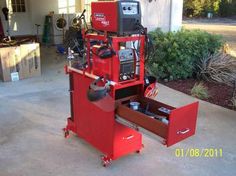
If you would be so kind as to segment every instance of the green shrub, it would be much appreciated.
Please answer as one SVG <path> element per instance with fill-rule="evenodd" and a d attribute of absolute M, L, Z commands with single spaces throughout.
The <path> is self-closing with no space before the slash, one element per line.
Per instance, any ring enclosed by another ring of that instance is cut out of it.
<path fill-rule="evenodd" d="M 198 83 L 198 84 L 196 83 L 192 89 L 191 91 L 191 95 L 197 98 L 203 99 L 207 99 L 209 97 L 208 90 L 203 84 L 204 83 Z"/>
<path fill-rule="evenodd" d="M 200 16 L 202 14 L 203 8 L 203 3 L 201 1 L 197 0 L 184 0 L 183 11 L 185 16 L 191 17 L 194 16 Z"/>
<path fill-rule="evenodd" d="M 153 43 L 153 50 L 147 63 L 147 69 L 154 75 L 158 78 L 161 79 L 175 80 L 176 79 L 185 79 L 193 76 L 195 68 L 194 63 L 198 60 L 202 58 L 209 53 L 213 54 L 220 49 L 223 44 L 222 37 L 218 35 L 214 35 L 198 30 L 181 30 L 177 32 L 172 32 L 164 33 L 158 29 L 149 33 Z"/>
<path fill-rule="evenodd" d="M 202 16 L 206 17 L 206 14 L 209 12 L 216 14 L 218 14 L 219 10 L 219 5 L 220 7 L 221 0 L 184 0 L 183 8 L 183 12 L 184 16 L 191 17 L 197 17 Z"/>
<path fill-rule="evenodd" d="M 236 1 L 234 0 L 221 0 L 221 2 L 219 8 L 219 15 L 223 17 L 227 17 L 231 16 L 236 15 Z"/>
<path fill-rule="evenodd" d="M 222 17 L 227 17 L 236 15 L 236 0 L 184 0 L 183 8 L 183 12 L 184 16 L 191 17 L 206 17 L 207 12 L 211 12 Z"/>

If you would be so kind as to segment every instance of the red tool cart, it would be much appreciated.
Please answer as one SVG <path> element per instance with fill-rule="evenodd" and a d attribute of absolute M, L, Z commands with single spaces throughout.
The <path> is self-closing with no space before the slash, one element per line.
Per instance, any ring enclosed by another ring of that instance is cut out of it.
<path fill-rule="evenodd" d="M 143 146 L 142 141 L 142 135 L 137 127 L 141 127 L 159 136 L 163 139 L 162 143 L 168 147 L 189 137 L 195 134 L 198 106 L 198 101 L 185 106 L 176 108 L 147 97 L 145 96 L 145 92 L 149 89 L 154 92 L 155 83 L 146 86 L 145 77 L 145 52 L 146 36 L 143 34 L 136 34 L 136 29 L 134 35 L 130 35 L 130 29 L 122 28 L 123 35 L 117 34 L 106 32 L 101 34 L 98 32 L 84 33 L 84 37 L 86 52 L 86 67 L 80 67 L 73 65 L 65 66 L 65 72 L 69 75 L 70 85 L 71 115 L 67 121 L 67 125 L 64 129 L 66 138 L 69 134 L 69 130 L 73 132 L 103 153 L 102 162 L 104 167 L 112 161 L 121 157 L 135 152 L 139 153 Z M 133 1 L 123 4 L 119 1 L 117 2 L 105 2 L 108 3 L 121 3 L 119 6 L 124 10 L 131 8 L 138 8 L 139 2 Z M 139 11 L 137 9 L 131 12 L 124 12 L 124 14 L 129 13 L 134 14 Z M 119 119 L 123 119 L 126 123 L 122 123 Z M 127 30 L 129 34 L 124 35 Z M 133 2 L 138 4 L 132 4 Z"/>

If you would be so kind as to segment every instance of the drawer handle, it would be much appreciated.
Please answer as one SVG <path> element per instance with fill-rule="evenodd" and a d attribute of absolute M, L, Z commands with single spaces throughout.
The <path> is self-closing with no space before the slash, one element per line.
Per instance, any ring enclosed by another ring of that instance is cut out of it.
<path fill-rule="evenodd" d="M 177 132 L 178 136 L 180 133 L 182 135 L 187 133 L 191 130 L 188 128 L 184 129 L 186 130 L 181 130 Z"/>
<path fill-rule="evenodd" d="M 126 140 L 124 139 L 128 140 L 133 138 L 135 136 L 133 135 L 129 135 L 131 136 L 123 137 L 123 140 Z"/>

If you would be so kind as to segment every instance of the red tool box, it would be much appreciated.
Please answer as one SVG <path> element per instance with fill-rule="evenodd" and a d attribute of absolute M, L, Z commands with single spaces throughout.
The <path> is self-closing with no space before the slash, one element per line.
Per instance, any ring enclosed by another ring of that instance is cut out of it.
<path fill-rule="evenodd" d="M 67 125 L 64 129 L 65 137 L 69 136 L 69 131 L 73 132 L 103 153 L 102 160 L 104 167 L 112 161 L 121 157 L 135 152 L 139 153 L 143 146 L 142 141 L 142 135 L 138 129 L 141 127 L 162 138 L 162 143 L 168 147 L 177 143 L 195 134 L 198 106 L 198 102 L 193 103 L 179 108 L 173 107 L 150 98 L 149 96 L 156 95 L 156 82 L 146 81 L 145 73 L 145 53 L 146 35 L 142 34 L 120 36 L 118 28 L 115 30 L 117 34 L 108 35 L 107 30 L 102 34 L 84 32 L 84 37 L 86 52 L 86 63 L 87 67 L 65 66 L 66 73 L 69 74 L 70 84 L 71 116 L 68 118 Z M 95 41 L 96 45 L 91 43 Z M 99 27 L 94 29 L 99 30 Z"/>
<path fill-rule="evenodd" d="M 84 139 L 103 153 L 105 155 L 102 159 L 104 165 L 107 165 L 111 161 L 128 154 L 141 151 L 142 145 L 142 137 L 141 133 L 116 121 L 116 115 L 163 138 L 163 144 L 170 146 L 194 134 L 196 125 L 198 102 L 193 103 L 179 108 L 172 107 L 157 101 L 144 97 L 144 54 L 143 47 L 140 47 L 140 73 L 133 79 L 125 81 L 120 81 L 119 67 L 120 65 L 119 60 L 116 55 L 109 59 L 112 72 L 107 77 L 115 83 L 111 88 L 108 98 L 104 98 L 101 102 L 92 102 L 88 100 L 87 93 L 91 83 L 96 79 L 97 75 L 94 76 L 92 66 L 83 71 L 70 67 L 66 67 L 66 71 L 69 75 L 70 79 L 71 109 L 71 117 L 68 118 L 68 124 L 65 129 L 66 137 L 71 130 L 80 137 Z M 129 102 L 136 101 L 141 102 L 141 106 L 145 107 L 148 102 L 150 111 L 158 115 L 164 116 L 169 119 L 169 123 L 166 124 L 143 113 L 133 110 L 129 106 Z M 140 36 L 138 37 L 113 37 L 112 40 L 114 50 L 119 50 L 119 43 L 123 42 L 140 40 L 142 46 L 144 46 L 144 36 Z M 105 36 L 89 35 L 86 36 L 87 40 L 98 39 L 105 39 Z M 165 108 L 171 111 L 168 114 L 158 110 L 160 108 Z M 90 58 L 87 62 L 91 62 Z M 106 105 L 110 106 L 107 109 Z"/>

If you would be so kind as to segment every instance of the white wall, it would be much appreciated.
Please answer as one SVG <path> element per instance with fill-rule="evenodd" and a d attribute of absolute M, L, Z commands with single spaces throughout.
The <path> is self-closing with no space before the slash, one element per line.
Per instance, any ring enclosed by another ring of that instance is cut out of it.
<path fill-rule="evenodd" d="M 171 10 L 171 14 L 170 29 L 172 31 L 176 31 L 180 29 L 181 29 L 182 25 L 182 20 L 183 4 L 183 0 L 172 0 Z"/>
<path fill-rule="evenodd" d="M 58 0 L 27 0 L 30 1 L 30 7 L 29 12 L 31 17 L 31 21 L 30 26 L 31 24 L 31 29 L 33 29 L 32 34 L 36 34 L 36 29 L 35 24 L 40 24 L 41 26 L 39 32 L 39 33 L 41 36 L 43 32 L 45 16 L 51 11 L 54 11 L 54 13 L 58 13 Z"/>
<path fill-rule="evenodd" d="M 170 20 L 170 0 L 152 0 L 152 2 L 150 2 L 147 0 L 140 0 L 142 13 L 142 22 L 143 26 L 147 27 L 149 32 L 150 31 L 153 30 L 157 28 L 161 28 L 163 31 L 167 31 L 169 30 Z"/>
<path fill-rule="evenodd" d="M 157 28 L 160 28 L 164 31 L 173 31 L 178 30 L 181 28 L 182 24 L 182 16 L 183 0 L 152 0 L 150 3 L 149 0 L 138 0 L 141 2 L 142 16 L 142 20 L 143 26 L 147 27 L 149 31 L 153 30 Z"/>

